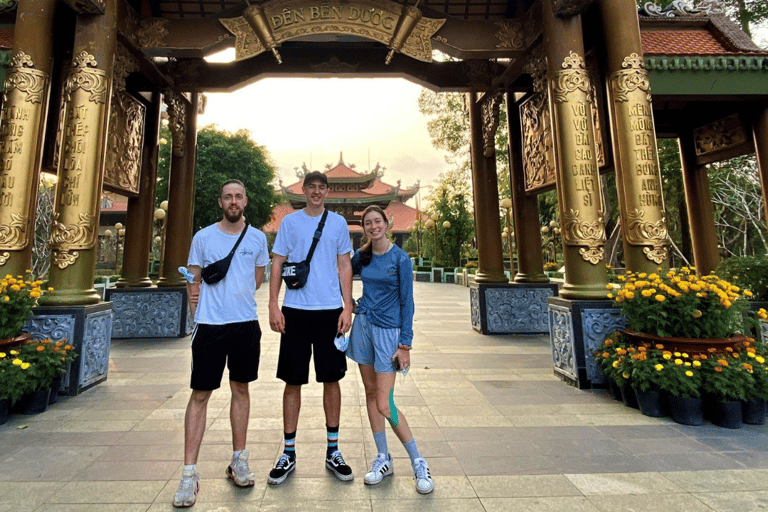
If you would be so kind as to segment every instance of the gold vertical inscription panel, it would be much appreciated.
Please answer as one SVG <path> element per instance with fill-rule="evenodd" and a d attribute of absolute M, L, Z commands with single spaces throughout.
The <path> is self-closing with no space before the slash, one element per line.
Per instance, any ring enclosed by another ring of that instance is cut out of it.
<path fill-rule="evenodd" d="M 75 59 L 66 83 L 64 97 L 65 107 L 64 128 L 55 209 L 55 217 L 51 233 L 51 244 L 53 251 L 53 263 L 63 270 L 79 257 L 79 250 L 89 249 L 95 246 L 96 238 L 95 230 L 99 208 L 99 193 L 93 191 L 101 188 L 101 169 L 104 156 L 104 120 L 108 106 L 109 76 L 102 70 L 96 69 L 97 63 L 92 55 L 82 51 Z"/>
<path fill-rule="evenodd" d="M 619 145 L 623 149 L 621 157 L 624 174 L 621 185 L 624 189 L 627 213 L 626 240 L 630 245 L 644 246 L 643 252 L 648 260 L 660 265 L 668 256 L 668 238 L 654 127 L 649 78 L 641 56 L 633 53 L 622 62 L 622 69 L 611 74 L 610 81 L 613 98 Z"/>
<path fill-rule="evenodd" d="M 28 220 L 33 208 L 29 192 L 36 184 L 32 183 L 38 176 L 33 172 L 39 139 L 39 132 L 36 127 L 44 105 L 44 99 L 48 78 L 47 74 L 35 69 L 33 60 L 22 51 L 13 56 L 5 82 L 4 105 L 0 127 L 0 251 L 23 250 L 30 243 L 31 233 L 27 228 Z M 4 251 L 0 257 L 0 266 L 7 262 L 9 254 Z"/>
<path fill-rule="evenodd" d="M 554 127 L 557 133 L 560 180 L 560 200 L 564 202 L 561 209 L 564 213 L 562 231 L 564 244 L 571 246 L 581 246 L 579 252 L 585 261 L 595 265 L 604 259 L 604 248 L 605 238 L 603 205 L 596 159 L 593 120 L 591 112 L 592 90 L 583 58 L 572 52 L 562 63 L 563 70 L 556 73 L 550 79 Z"/>

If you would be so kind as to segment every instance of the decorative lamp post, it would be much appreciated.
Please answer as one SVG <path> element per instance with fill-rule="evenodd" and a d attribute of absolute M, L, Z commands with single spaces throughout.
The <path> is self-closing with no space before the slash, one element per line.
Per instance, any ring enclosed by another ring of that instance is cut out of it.
<path fill-rule="evenodd" d="M 158 275 L 162 275 L 163 271 L 165 241 L 165 220 L 167 216 L 168 201 L 167 200 L 160 202 L 160 207 L 155 210 L 154 215 L 155 220 L 159 221 L 161 225 L 160 228 L 161 235 L 155 238 L 156 241 L 160 242 L 160 257 Z"/>
<path fill-rule="evenodd" d="M 503 231 L 503 235 L 506 239 L 509 253 L 510 265 L 510 276 L 513 271 L 514 254 L 513 251 L 513 242 L 514 232 L 511 219 L 512 202 L 510 198 L 506 198 L 501 201 L 501 206 L 505 211 L 505 215 L 506 225 Z"/>
<path fill-rule="evenodd" d="M 437 245 L 437 241 L 436 222 L 431 218 L 429 218 L 424 225 L 427 230 L 433 229 L 434 237 L 435 253 L 432 264 L 434 266 L 435 262 L 437 259 L 438 249 Z"/>
<path fill-rule="evenodd" d="M 122 236 L 124 236 L 125 232 L 123 224 L 119 222 L 117 222 L 114 227 L 115 227 L 116 240 L 115 245 L 115 272 L 117 273 L 119 269 L 119 260 L 120 238 Z"/>

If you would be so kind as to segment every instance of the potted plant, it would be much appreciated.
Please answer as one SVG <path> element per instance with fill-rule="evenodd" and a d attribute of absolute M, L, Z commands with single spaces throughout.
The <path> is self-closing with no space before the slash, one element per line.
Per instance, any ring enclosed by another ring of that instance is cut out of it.
<path fill-rule="evenodd" d="M 33 414 L 44 412 L 49 404 L 55 381 L 60 386 L 60 380 L 75 356 L 74 347 L 62 341 L 54 343 L 50 340 L 46 339 L 41 341 L 26 344 L 19 348 L 19 358 L 31 365 L 28 369 L 28 384 L 26 393 L 21 397 L 18 408 L 22 413 Z"/>
<path fill-rule="evenodd" d="M 746 332 L 751 327 L 747 314 L 749 307 L 747 299 L 751 294 L 713 275 L 699 277 L 685 266 L 679 272 L 673 269 L 663 274 L 631 273 L 618 276 L 621 286 L 617 291 L 608 294 L 619 306 L 627 324 L 627 331 L 636 341 L 659 342 L 671 349 L 690 353 L 703 352 L 711 346 L 733 346 L 738 340 L 730 339 L 737 334 Z"/>
<path fill-rule="evenodd" d="M 34 378 L 30 371 L 31 363 L 23 360 L 18 349 L 11 349 L 6 351 L 0 351 L 0 424 L 6 423 L 10 409 L 25 393 L 33 388 L 34 384 Z"/>
<path fill-rule="evenodd" d="M 18 339 L 22 333 L 23 326 L 29 318 L 33 308 L 37 303 L 38 298 L 42 295 L 42 281 L 32 279 L 31 271 L 27 271 L 26 277 L 20 276 L 14 277 L 9 274 L 0 280 L 0 348 L 22 343 L 23 339 Z"/>
<path fill-rule="evenodd" d="M 624 377 L 625 369 L 621 366 L 626 364 L 625 358 L 628 353 L 626 349 L 631 345 L 627 342 L 625 334 L 616 331 L 609 335 L 606 339 L 601 347 L 593 353 L 599 368 L 606 378 L 608 385 L 609 391 L 614 398 L 618 400 L 623 400 L 622 385 L 622 381 L 628 379 L 630 376 Z"/>
<path fill-rule="evenodd" d="M 716 352 L 712 348 L 710 354 L 703 363 L 703 369 L 705 373 L 702 388 L 707 398 L 707 405 L 711 421 L 716 425 L 728 428 L 740 428 L 742 424 L 742 418 L 741 401 L 746 399 L 747 390 L 755 386 L 755 382 L 752 376 L 753 367 L 750 363 L 742 361 L 739 352 L 727 346 L 724 352 Z"/>
<path fill-rule="evenodd" d="M 631 382 L 641 413 L 652 417 L 662 417 L 667 415 L 666 399 L 661 386 L 659 372 L 656 366 L 664 361 L 660 350 L 646 345 L 639 345 L 635 353 L 630 356 L 632 360 Z"/>
<path fill-rule="evenodd" d="M 740 351 L 741 363 L 747 363 L 751 368 L 754 385 L 746 389 L 746 397 L 742 402 L 742 420 L 744 423 L 761 425 L 765 423 L 766 415 L 766 400 L 768 400 L 768 369 L 766 366 L 766 346 L 761 342 L 757 342 L 753 339 L 749 339 L 744 345 L 744 350 Z"/>
<path fill-rule="evenodd" d="M 678 423 L 688 425 L 699 425 L 703 423 L 703 406 L 701 396 L 701 388 L 703 377 L 701 370 L 702 362 L 699 355 L 690 356 L 688 353 L 667 351 L 661 343 L 653 347 L 662 355 L 653 368 L 657 372 L 656 385 L 667 394 L 670 416 Z"/>

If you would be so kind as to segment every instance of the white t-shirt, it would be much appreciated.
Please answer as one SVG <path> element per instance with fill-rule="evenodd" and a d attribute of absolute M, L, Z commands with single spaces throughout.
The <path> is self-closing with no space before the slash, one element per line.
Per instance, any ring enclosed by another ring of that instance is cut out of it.
<path fill-rule="evenodd" d="M 235 253 L 226 276 L 220 281 L 210 286 L 202 281 L 195 316 L 196 323 L 221 325 L 231 323 L 258 320 L 255 296 L 256 291 L 255 268 L 266 266 L 269 261 L 269 255 L 266 237 L 262 231 L 250 226 Z M 231 235 L 223 232 L 215 223 L 197 232 L 193 239 L 187 265 L 204 267 L 227 256 L 241 234 Z"/>
<path fill-rule="evenodd" d="M 310 263 L 310 272 L 306 285 L 299 289 L 286 289 L 283 305 L 292 308 L 309 310 L 337 309 L 343 305 L 337 268 L 337 260 L 339 255 L 351 253 L 352 249 L 349 232 L 346 220 L 340 215 L 329 211 L 325 226 Z M 322 216 L 311 217 L 303 209 L 285 216 L 279 228 L 272 251 L 274 254 L 285 256 L 288 262 L 300 262 L 305 259 L 311 246 L 313 237 Z"/>

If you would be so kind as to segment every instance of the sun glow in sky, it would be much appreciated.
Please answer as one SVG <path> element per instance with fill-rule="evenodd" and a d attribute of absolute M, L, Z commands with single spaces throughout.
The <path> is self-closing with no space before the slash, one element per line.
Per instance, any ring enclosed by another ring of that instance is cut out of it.
<path fill-rule="evenodd" d="M 198 128 L 211 124 L 232 132 L 242 128 L 249 130 L 254 141 L 266 148 L 286 186 L 297 181 L 294 169 L 305 164 L 313 170 L 326 170 L 326 164 L 336 166 L 341 152 L 347 165 L 355 164 L 357 172 L 365 172 L 379 164 L 385 168 L 384 181 L 393 185 L 400 179 L 404 188 L 421 181 L 421 185 L 430 185 L 439 173 L 449 168 L 442 151 L 433 148 L 426 126 L 427 119 L 418 112 L 417 101 L 422 87 L 402 79 L 327 79 L 269 78 L 257 82 L 232 93 L 209 94 L 205 114 L 198 118 Z"/>

